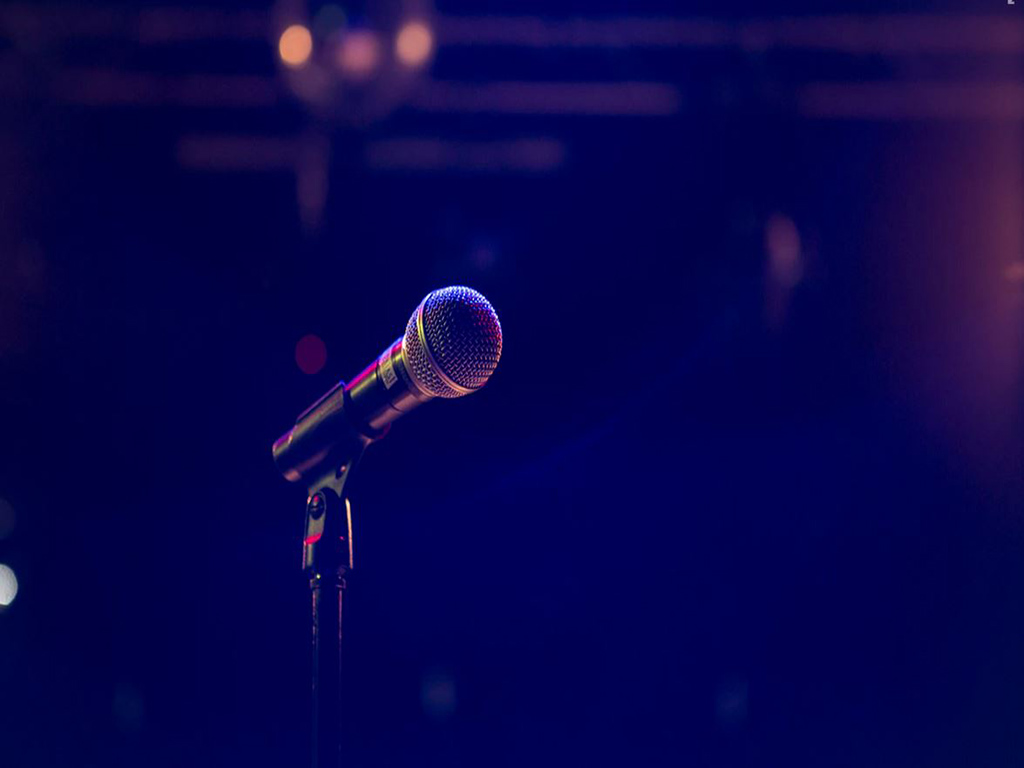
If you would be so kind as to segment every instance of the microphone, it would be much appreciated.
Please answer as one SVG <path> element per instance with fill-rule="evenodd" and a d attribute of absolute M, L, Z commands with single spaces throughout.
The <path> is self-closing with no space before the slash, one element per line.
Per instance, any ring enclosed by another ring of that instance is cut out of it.
<path fill-rule="evenodd" d="M 475 392 L 487 382 L 499 362 L 502 344 L 501 327 L 495 310 L 482 294 L 465 286 L 452 286 L 430 292 L 411 314 L 404 333 L 350 383 L 339 382 L 297 418 L 295 426 L 273 443 L 272 453 L 276 466 L 289 481 L 314 480 L 356 458 L 368 443 L 385 435 L 392 421 L 434 398 L 456 398 Z"/>

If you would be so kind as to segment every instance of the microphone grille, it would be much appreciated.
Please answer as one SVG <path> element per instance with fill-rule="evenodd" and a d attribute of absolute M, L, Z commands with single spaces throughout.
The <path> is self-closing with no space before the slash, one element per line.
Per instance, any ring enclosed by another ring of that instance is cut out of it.
<path fill-rule="evenodd" d="M 475 290 L 461 286 L 452 286 L 429 293 L 409 320 L 403 344 L 411 375 L 427 394 L 437 397 L 455 398 L 482 387 L 496 367 L 501 353 L 502 340 L 501 329 L 496 312 L 484 296 Z"/>

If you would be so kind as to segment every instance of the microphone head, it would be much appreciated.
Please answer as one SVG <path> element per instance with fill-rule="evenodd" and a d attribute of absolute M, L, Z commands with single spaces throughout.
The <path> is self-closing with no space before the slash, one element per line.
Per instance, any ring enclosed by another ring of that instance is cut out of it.
<path fill-rule="evenodd" d="M 496 367 L 501 354 L 502 340 L 501 328 L 496 312 L 484 296 L 475 290 L 461 286 L 452 286 L 434 291 L 427 295 L 410 317 L 403 342 L 409 373 L 423 392 L 432 397 L 455 398 L 472 392 L 484 385 Z"/>

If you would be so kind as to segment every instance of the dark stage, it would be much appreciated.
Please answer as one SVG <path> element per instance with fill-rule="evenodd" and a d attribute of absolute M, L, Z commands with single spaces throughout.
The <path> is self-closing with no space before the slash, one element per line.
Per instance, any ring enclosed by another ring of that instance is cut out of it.
<path fill-rule="evenodd" d="M 342 755 L 345 768 L 597 766 L 990 767 L 1024 766 L 1024 3 L 824 3 L 416 3 L 112 3 L 0 4 L 0 638 L 0 767 L 310 765 L 310 590 L 302 565 L 305 486 L 281 477 L 270 444 L 339 379 L 350 381 L 404 331 L 412 309 L 433 289 L 462 284 L 483 293 L 501 318 L 501 363 L 479 393 L 424 405 L 368 448 L 350 482 L 356 560 L 346 588 Z"/>

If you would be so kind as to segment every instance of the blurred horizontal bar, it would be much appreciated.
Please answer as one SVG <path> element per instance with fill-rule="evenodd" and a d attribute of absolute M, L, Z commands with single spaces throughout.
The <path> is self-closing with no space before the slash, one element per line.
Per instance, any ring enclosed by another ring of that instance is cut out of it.
<path fill-rule="evenodd" d="M 953 16 L 916 14 L 795 17 L 734 23 L 699 19 L 619 17 L 558 20 L 530 17 L 441 17 L 436 21 L 439 45 L 482 46 L 502 45 L 541 48 L 710 48 L 737 47 L 753 51 L 780 48 L 840 51 L 850 53 L 1018 53 L 1024 50 L 1024 20 L 1004 14 L 987 16 Z"/>
<path fill-rule="evenodd" d="M 390 171 L 426 171 L 521 172 L 540 173 L 554 170 L 565 164 L 566 150 L 564 142 L 549 138 L 537 138 L 479 142 L 447 140 L 411 137 L 370 142 L 365 149 L 365 163 L 372 169 Z M 189 169 L 215 171 L 297 171 L 301 162 L 310 157 L 310 151 L 319 149 L 307 139 L 241 135 L 188 135 L 178 141 L 177 160 L 181 166 Z M 326 153 L 322 153 L 316 157 L 326 158 Z"/>
<path fill-rule="evenodd" d="M 552 139 L 523 139 L 510 141 L 472 142 L 409 138 L 377 141 L 369 144 L 366 151 L 366 162 L 369 167 L 380 170 L 391 170 L 503 172 L 520 171 L 537 173 L 555 170 L 565 162 L 566 149 L 562 142 Z"/>
<path fill-rule="evenodd" d="M 431 20 L 441 46 L 514 46 L 534 48 L 734 48 L 757 51 L 775 48 L 837 51 L 855 54 L 895 54 L 928 53 L 963 54 L 993 53 L 1014 54 L 1024 51 L 1024 18 L 994 0 L 992 15 L 896 14 L 814 16 L 732 22 L 698 18 L 609 16 L 559 19 L 524 16 L 439 16 Z M 111 7 L 82 7 L 69 4 L 46 6 L 18 3 L 0 6 L 0 37 L 31 39 L 86 37 L 123 37 L 150 44 L 212 40 L 270 40 L 274 34 L 271 12 L 250 10 L 235 11 L 207 8 L 151 8 L 133 12 Z"/>
<path fill-rule="evenodd" d="M 268 171 L 281 170 L 294 171 L 303 151 L 304 145 L 301 139 L 239 135 L 210 136 L 190 135 L 181 138 L 178 144 L 177 159 L 181 166 L 192 169 L 223 171 Z"/>
<path fill-rule="evenodd" d="M 135 10 L 100 6 L 86 7 L 66 3 L 49 6 L 34 4 L 15 3 L 0 5 L 0 37 L 19 39 L 122 38 L 144 43 L 162 43 L 228 39 L 243 40 L 268 39 L 271 32 L 270 13 L 263 11 L 234 11 L 206 8 L 155 8 Z"/>
<path fill-rule="evenodd" d="M 680 110 L 682 99 L 679 90 L 672 85 L 660 83 L 620 82 L 590 83 L 513 82 L 489 83 L 461 83 L 434 81 L 412 94 L 408 104 L 421 111 L 438 112 L 567 115 L 673 115 Z"/>
<path fill-rule="evenodd" d="M 990 83 L 927 83 L 824 83 L 809 85 L 801 90 L 799 98 L 800 111 L 807 116 L 816 117 L 873 119 L 871 120 L 963 119 L 1005 121 L 1024 121 L 1024 83 L 1014 82 Z"/>
<path fill-rule="evenodd" d="M 211 40 L 270 40 L 272 32 L 270 14 L 263 11 L 230 11 L 206 8 L 154 8 L 140 11 L 138 19 L 138 34 L 140 43 L 149 44 Z"/>
<path fill-rule="evenodd" d="M 48 7 L 36 4 L 13 3 L 0 5 L 0 37 L 24 40 L 66 38 L 100 38 L 135 37 L 137 30 L 138 13 L 110 7 L 84 7 L 65 3 Z"/>
<path fill-rule="evenodd" d="M 226 107 L 269 107 L 278 103 L 282 87 L 275 78 L 245 75 L 208 75 L 170 76 L 102 69 L 79 69 L 60 72 L 54 79 L 54 94 L 67 103 L 95 106 L 103 105 L 176 106 L 221 108 Z"/>
<path fill-rule="evenodd" d="M 430 112 L 582 115 L 666 115 L 678 112 L 681 104 L 680 92 L 672 85 L 656 83 L 568 83 L 512 82 L 469 84 L 434 81 L 424 85 L 410 100 L 411 107 Z M 65 102 L 84 105 L 174 106 L 207 108 L 242 107 L 260 108 L 277 105 L 281 96 L 281 86 L 276 78 L 244 75 L 206 75 L 172 76 L 104 70 L 79 69 L 60 72 L 54 82 L 55 95 Z"/>
<path fill-rule="evenodd" d="M 678 88 L 664 83 L 577 83 L 497 82 L 476 84 L 433 81 L 425 84 L 407 100 L 410 107 L 432 113 L 617 116 L 657 116 L 677 114 L 684 100 Z M 799 112 L 810 117 L 849 117 L 884 120 L 961 118 L 1024 121 L 1024 82 L 936 82 L 814 83 L 798 89 Z M 70 70 L 58 73 L 53 80 L 53 96 L 67 103 L 88 106 L 130 106 L 215 108 L 268 108 L 282 102 L 282 86 L 276 78 L 241 75 L 212 75 L 170 76 L 103 70 Z M 2 68 L 5 73 L 0 92 L 10 98 L 31 97 L 33 92 L 18 79 L 16 69 Z"/>
<path fill-rule="evenodd" d="M 708 20 L 687 20 L 667 18 L 628 18 L 624 17 L 555 19 L 537 17 L 465 16 L 442 16 L 436 20 L 436 29 L 440 46 L 516 46 L 536 48 L 713 47 L 728 46 L 735 38 L 734 25 Z"/>

